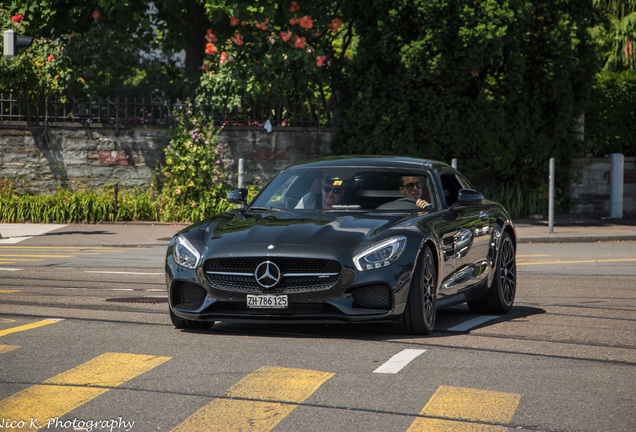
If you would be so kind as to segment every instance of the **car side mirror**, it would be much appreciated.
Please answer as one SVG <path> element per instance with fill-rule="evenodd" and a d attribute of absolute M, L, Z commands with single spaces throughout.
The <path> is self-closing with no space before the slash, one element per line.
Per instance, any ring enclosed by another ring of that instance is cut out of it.
<path fill-rule="evenodd" d="M 479 192 L 475 190 L 471 189 L 461 189 L 458 194 L 458 203 L 465 205 L 471 205 L 482 204 L 484 201 L 484 196 Z"/>
<path fill-rule="evenodd" d="M 244 188 L 233 190 L 233 191 L 229 192 L 226 199 L 228 203 L 241 205 L 245 208 L 247 204 L 248 190 Z"/>

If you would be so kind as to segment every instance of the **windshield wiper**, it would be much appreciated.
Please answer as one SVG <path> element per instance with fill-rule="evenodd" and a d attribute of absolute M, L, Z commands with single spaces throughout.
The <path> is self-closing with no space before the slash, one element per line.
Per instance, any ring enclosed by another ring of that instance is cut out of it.
<path fill-rule="evenodd" d="M 270 211 L 282 211 L 282 209 L 270 206 L 271 207 L 248 207 L 247 210 L 253 210 Z"/>

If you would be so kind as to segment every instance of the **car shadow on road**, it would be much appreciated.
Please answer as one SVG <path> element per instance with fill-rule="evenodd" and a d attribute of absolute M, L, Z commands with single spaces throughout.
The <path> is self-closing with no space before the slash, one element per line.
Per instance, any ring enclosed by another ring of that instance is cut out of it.
<path fill-rule="evenodd" d="M 466 306 L 460 306 L 438 311 L 435 329 L 432 334 L 427 336 L 409 335 L 401 334 L 397 325 L 390 323 L 332 324 L 302 324 L 292 323 L 286 324 L 223 322 L 217 322 L 210 330 L 182 330 L 186 332 L 203 334 L 243 336 L 327 338 L 371 340 L 397 340 L 432 337 L 448 337 L 463 334 L 468 334 L 472 331 L 496 326 L 501 323 L 524 320 L 531 316 L 546 313 L 544 309 L 525 306 L 516 306 L 506 315 L 488 316 L 470 313 Z"/>

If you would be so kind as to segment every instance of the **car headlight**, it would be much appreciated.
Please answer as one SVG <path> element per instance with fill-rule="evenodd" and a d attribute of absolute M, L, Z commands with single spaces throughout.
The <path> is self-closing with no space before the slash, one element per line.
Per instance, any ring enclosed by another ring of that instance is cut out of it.
<path fill-rule="evenodd" d="M 179 236 L 176 240 L 173 249 L 173 255 L 174 259 L 177 264 L 187 268 L 194 269 L 198 264 L 201 257 L 200 253 L 197 250 L 185 237 Z"/>
<path fill-rule="evenodd" d="M 370 270 L 387 266 L 391 264 L 399 258 L 404 250 L 406 243 L 406 237 L 402 236 L 397 237 L 393 237 L 378 243 L 356 255 L 353 259 L 356 268 L 360 271 Z"/>

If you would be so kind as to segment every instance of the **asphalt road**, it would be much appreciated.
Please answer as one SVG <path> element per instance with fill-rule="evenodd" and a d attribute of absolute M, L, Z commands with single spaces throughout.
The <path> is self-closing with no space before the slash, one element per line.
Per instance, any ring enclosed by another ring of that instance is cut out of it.
<path fill-rule="evenodd" d="M 509 315 L 482 317 L 461 307 L 439 312 L 435 334 L 428 337 L 404 337 L 387 325 L 329 326 L 301 326 L 218 324 L 209 331 L 176 331 L 169 323 L 163 274 L 164 239 L 157 237 L 142 246 L 117 242 L 49 242 L 37 237 L 0 247 L 0 430 L 76 430 L 111 431 L 230 430 L 331 431 L 483 430 L 488 431 L 632 431 L 636 420 L 636 242 L 521 243 L 518 250 L 518 291 L 515 306 Z"/>

